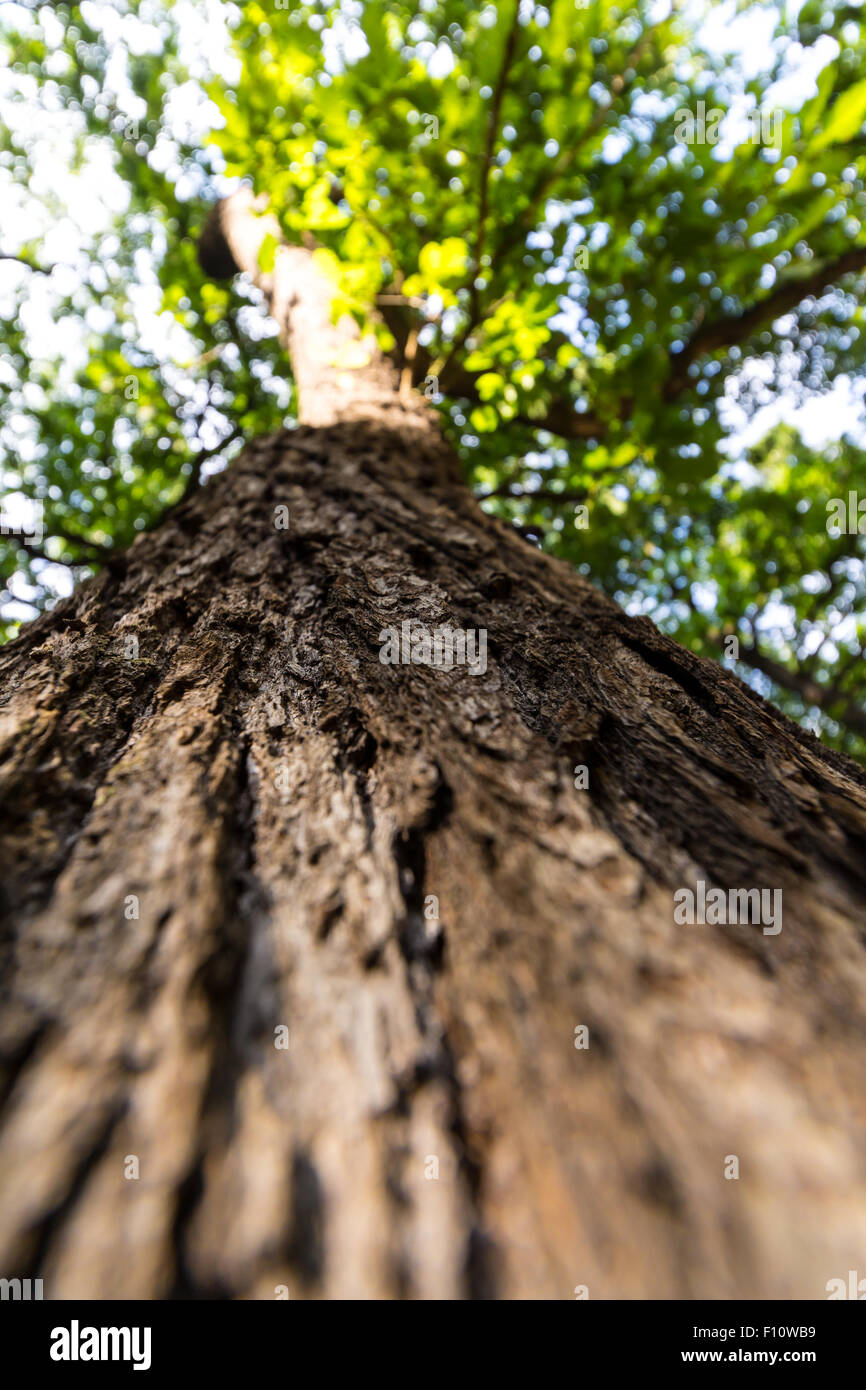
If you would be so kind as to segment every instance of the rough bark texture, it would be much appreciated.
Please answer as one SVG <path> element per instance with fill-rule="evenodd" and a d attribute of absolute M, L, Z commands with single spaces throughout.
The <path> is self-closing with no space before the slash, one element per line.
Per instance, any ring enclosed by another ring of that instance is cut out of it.
<path fill-rule="evenodd" d="M 0 655 L 0 842 L 4 863 L 0 1117 L 0 1276 L 44 1278 L 47 1297 L 270 1297 L 569 1298 L 580 1285 L 593 1297 L 824 1297 L 826 1282 L 862 1266 L 866 1237 L 864 1073 L 866 780 L 859 769 L 795 727 L 719 667 L 691 656 L 477 509 L 424 402 L 401 396 L 395 370 L 374 349 L 347 359 L 353 328 L 331 324 L 331 287 L 306 248 L 279 247 L 272 273 L 259 270 L 259 246 L 271 225 L 244 190 L 219 208 L 203 258 L 218 275 L 245 268 L 266 293 L 293 358 L 304 426 L 260 441 Z M 673 891 L 702 879 L 717 887 L 783 890 L 783 928 L 675 925 Z M 407 621 L 488 632 L 487 670 L 381 663 L 382 633 Z"/>
<path fill-rule="evenodd" d="M 286 1284 L 292 1297 L 569 1298 L 580 1284 L 594 1297 L 825 1297 L 825 1281 L 862 1266 L 864 1245 L 864 777 L 717 667 L 687 653 L 483 514 L 449 477 L 442 446 L 356 423 L 265 438 L 1 654 L 4 887 L 0 1274 L 44 1277 L 46 1297 L 265 1297 Z M 489 631 L 487 673 L 381 664 L 379 632 L 407 618 Z M 674 925 L 672 891 L 701 878 L 721 886 L 783 888 L 784 929 Z M 589 766 L 589 788 L 574 788 L 574 764 Z M 290 506 L 289 529 L 275 529 L 274 507 Z M 739 1180 L 724 1179 L 726 1155 L 739 1157 Z M 589 1025 L 589 1049 L 574 1048 L 576 1026 Z M 439 897 L 439 922 L 424 918 L 428 895 Z M 279 1026 L 289 1026 L 289 1050 L 274 1046 Z M 126 659 L 125 639 L 135 634 L 140 658 Z"/>

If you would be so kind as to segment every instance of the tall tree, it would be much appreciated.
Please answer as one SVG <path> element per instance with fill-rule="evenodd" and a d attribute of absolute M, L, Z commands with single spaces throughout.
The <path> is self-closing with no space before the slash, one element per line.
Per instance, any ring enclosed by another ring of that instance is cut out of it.
<path fill-rule="evenodd" d="M 849 532 L 841 549 L 826 527 L 828 506 L 863 476 L 862 432 L 835 447 L 808 448 L 789 431 L 740 458 L 729 456 L 731 421 L 755 419 L 780 390 L 791 401 L 835 387 L 840 401 L 863 367 L 863 29 L 856 9 L 814 0 L 780 18 L 770 3 L 738 5 L 752 63 L 764 37 L 764 71 L 748 78 L 736 53 L 709 51 L 682 15 L 660 3 L 567 2 L 537 9 L 424 3 L 352 6 L 163 4 L 156 0 L 56 4 L 2 7 L 11 61 L 0 75 L 0 178 L 10 210 L 0 242 L 0 308 L 11 315 L 0 375 L 0 429 L 6 486 L 43 513 L 45 536 L 0 531 L 0 569 L 14 602 L 0 606 L 7 630 L 46 605 L 69 575 L 92 571 L 248 438 L 277 427 L 293 409 L 287 366 L 242 283 L 228 290 L 203 281 L 193 257 L 202 197 L 211 197 L 215 170 L 256 177 L 291 240 L 312 236 L 335 255 L 345 301 L 362 321 L 376 300 L 407 370 L 437 402 L 475 492 L 486 506 L 702 655 L 719 657 L 832 744 L 866 761 L 862 648 L 866 637 L 864 540 Z M 88 180 L 86 216 L 52 172 L 64 158 Z M 224 15 L 233 26 L 239 65 L 213 57 Z M 160 319 L 146 310 L 158 276 L 163 292 Z M 222 75 L 202 93 L 206 53 Z M 33 337 L 37 308 L 58 325 Z"/>
<path fill-rule="evenodd" d="M 862 938 L 866 781 L 862 769 L 787 719 L 720 665 L 695 656 L 478 505 L 423 382 L 471 372 L 475 314 L 496 315 L 474 273 L 439 373 L 412 356 L 424 348 L 407 313 L 421 285 L 377 290 L 353 316 L 346 275 L 309 235 L 263 166 L 259 195 L 243 190 L 216 205 L 198 246 L 204 275 L 220 279 L 243 271 L 264 293 L 291 361 L 298 424 L 251 440 L 228 469 L 189 491 L 153 526 L 3 650 L 2 843 L 4 871 L 0 1271 L 44 1276 L 48 1297 L 574 1297 L 819 1297 L 862 1251 L 862 1023 L 866 977 Z M 480 168 L 490 165 L 515 63 L 538 64 L 510 14 L 502 32 Z M 761 920 L 682 922 L 680 901 L 762 889 Z M 447 292 L 449 245 L 444 237 L 418 257 Z M 476 271 L 495 220 L 485 172 Z M 436 661 L 436 636 L 457 643 L 457 661 Z M 374 310 L 409 323 L 386 333 Z M 380 8 L 368 6 L 366 34 L 375 39 Z M 387 35 L 372 57 L 390 62 Z"/>

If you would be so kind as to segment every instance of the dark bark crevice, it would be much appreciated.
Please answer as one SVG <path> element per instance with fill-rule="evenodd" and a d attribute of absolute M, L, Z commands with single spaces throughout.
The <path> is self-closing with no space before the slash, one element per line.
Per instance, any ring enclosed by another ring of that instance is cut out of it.
<path fill-rule="evenodd" d="M 112 1137 L 126 1110 L 126 1102 L 119 1098 L 105 1109 L 104 1116 L 86 1146 L 81 1151 L 67 1187 L 59 1201 L 47 1211 L 37 1225 L 27 1233 L 28 1252 L 25 1256 L 25 1278 L 39 1278 L 44 1269 L 44 1261 L 53 1243 L 63 1231 L 68 1218 L 75 1210 L 89 1180 L 108 1150 Z"/>

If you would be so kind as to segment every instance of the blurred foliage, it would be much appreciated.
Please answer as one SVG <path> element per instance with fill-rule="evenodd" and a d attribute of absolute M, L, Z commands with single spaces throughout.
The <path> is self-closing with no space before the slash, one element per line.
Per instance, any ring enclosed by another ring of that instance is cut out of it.
<path fill-rule="evenodd" d="M 123 545 L 248 438 L 293 419 L 292 377 L 254 289 L 205 282 L 194 249 L 211 201 L 243 177 L 267 194 L 289 240 L 311 235 L 333 256 L 343 307 L 378 331 L 434 399 L 482 503 L 700 653 L 722 660 L 830 742 L 865 760 L 863 536 L 829 530 L 827 502 L 866 486 L 858 436 L 812 448 L 781 424 L 745 456 L 731 445 L 733 411 L 742 425 L 777 398 L 792 407 L 863 375 L 866 268 L 866 43 L 861 6 L 821 0 L 779 5 L 731 2 L 722 8 L 767 33 L 767 58 L 757 78 L 744 71 L 743 53 L 705 42 L 704 22 L 719 6 L 602 0 L 472 4 L 448 0 L 221 4 L 216 0 L 0 5 L 8 62 L 0 89 L 11 118 L 0 136 L 0 193 L 18 215 L 10 225 L 41 230 L 14 238 L 0 218 L 0 295 L 7 321 L 0 364 L 0 442 L 6 492 L 41 504 L 45 535 L 0 537 L 10 631 L 21 608 L 51 604 L 65 565 L 86 574 L 106 547 Z M 75 218 L 75 197 L 92 197 L 102 171 L 122 192 L 94 231 Z M 38 297 L 64 345 L 30 322 Z M 57 228 L 69 224 L 71 253 L 56 256 Z M 46 161 L 71 177 L 46 179 Z"/>

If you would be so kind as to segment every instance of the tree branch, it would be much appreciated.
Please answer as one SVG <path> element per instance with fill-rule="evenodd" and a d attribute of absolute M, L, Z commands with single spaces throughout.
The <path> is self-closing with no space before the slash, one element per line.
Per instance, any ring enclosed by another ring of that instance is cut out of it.
<path fill-rule="evenodd" d="M 47 276 L 53 272 L 54 266 L 46 268 L 41 266 L 27 257 L 20 254 L 8 253 L 0 252 L 0 260 L 10 261 L 24 266 L 35 274 L 39 274 Z"/>
<path fill-rule="evenodd" d="M 828 587 L 815 593 L 806 613 L 800 623 L 800 631 L 813 626 L 821 609 L 826 608 L 833 602 L 850 579 L 844 564 L 846 560 L 857 559 L 862 560 L 859 551 L 859 542 L 862 538 L 856 534 L 852 536 L 843 535 L 830 558 L 822 568 L 822 572 L 828 580 Z M 809 658 L 809 663 L 814 664 L 814 656 Z"/>
<path fill-rule="evenodd" d="M 597 107 L 590 122 L 577 140 L 573 141 L 557 160 L 550 172 L 543 178 L 533 193 L 530 202 L 497 249 L 497 256 L 507 255 L 517 245 L 522 242 L 535 223 L 539 209 L 552 188 L 572 167 L 585 144 L 597 133 L 617 98 L 628 89 L 623 73 L 617 73 L 612 79 L 608 99 Z M 653 34 L 654 26 L 649 26 L 643 32 L 634 48 L 626 60 L 625 71 L 633 69 L 640 59 Z"/>
<path fill-rule="evenodd" d="M 680 393 L 689 383 L 687 369 L 697 358 L 747 340 L 758 328 L 795 308 L 807 297 L 816 298 L 841 278 L 866 267 L 866 246 L 849 251 L 835 261 L 827 263 L 808 276 L 785 281 L 763 300 L 746 308 L 739 314 L 704 324 L 696 331 L 682 352 L 670 354 L 672 374 L 664 388 L 665 399 L 670 399 Z"/>
<path fill-rule="evenodd" d="M 114 547 L 95 542 L 54 525 L 49 537 L 56 537 L 89 553 L 101 562 L 114 552 Z M 50 564 L 67 563 L 63 560 L 53 559 L 46 554 L 44 550 L 33 541 L 28 532 L 7 526 L 1 534 L 15 541 L 18 547 L 35 558 L 41 559 Z M 84 564 L 91 563 L 87 558 L 72 563 Z"/>
<path fill-rule="evenodd" d="M 227 436 L 215 445 L 201 450 L 194 457 L 192 463 L 192 469 L 181 497 L 178 504 L 186 499 L 188 495 L 196 489 L 200 482 L 202 467 L 206 461 L 220 453 L 232 443 L 241 438 L 243 434 L 241 427 L 236 424 L 232 428 Z"/>
<path fill-rule="evenodd" d="M 501 109 L 509 72 L 514 57 L 519 29 L 520 0 L 516 0 L 515 6 L 504 49 L 489 116 L 486 145 L 482 162 L 480 180 L 478 226 L 473 261 L 473 276 L 470 294 L 470 322 L 476 322 L 479 315 L 479 292 L 475 283 L 480 272 L 485 242 L 488 211 L 490 172 L 499 125 Z"/>
<path fill-rule="evenodd" d="M 72 545 L 78 546 L 83 550 L 88 551 L 96 558 L 103 560 L 114 550 L 113 546 L 93 541 L 55 525 L 51 531 L 51 535 L 59 538 Z"/>
<path fill-rule="evenodd" d="M 508 482 L 483 494 L 476 494 L 476 501 L 481 502 L 496 498 L 519 501 L 532 501 L 536 500 L 557 503 L 581 503 L 590 496 L 589 490 L 585 488 L 561 491 L 556 491 L 550 488 L 526 489 L 520 493 L 512 492 L 511 488 L 517 485 L 513 479 Z"/>
<path fill-rule="evenodd" d="M 778 685 L 790 692 L 800 695 L 808 704 L 816 706 L 831 717 L 842 723 L 862 736 L 866 737 L 866 709 L 856 701 L 820 684 L 804 673 L 792 670 L 783 664 L 765 655 L 756 646 L 744 646 L 741 643 L 737 659 L 761 672 Z M 845 701 L 842 711 L 834 715 L 832 707 L 841 701 Z"/>

